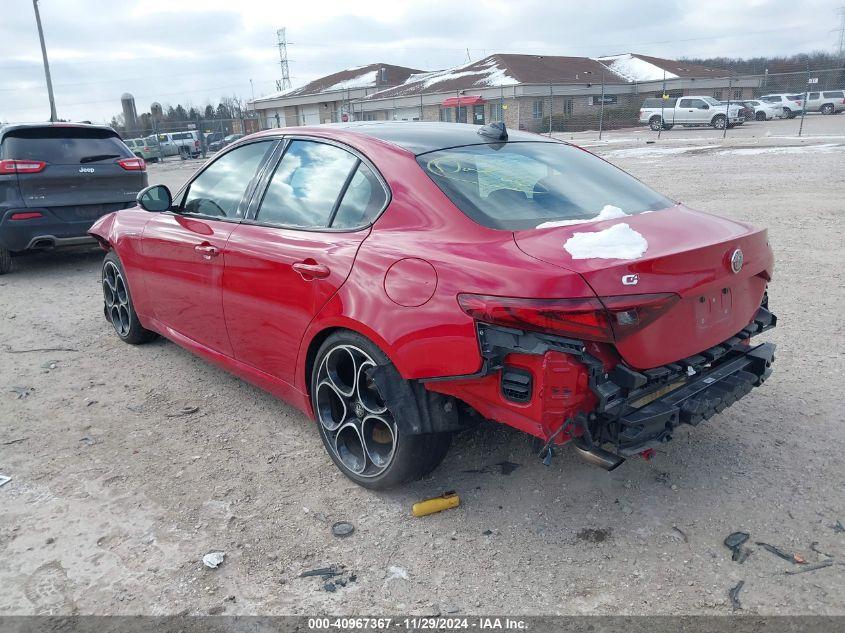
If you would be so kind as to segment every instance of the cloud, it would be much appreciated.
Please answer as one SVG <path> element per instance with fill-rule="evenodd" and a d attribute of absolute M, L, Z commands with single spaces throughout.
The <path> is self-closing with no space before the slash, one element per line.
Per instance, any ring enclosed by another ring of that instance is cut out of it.
<path fill-rule="evenodd" d="M 643 4 L 611 0 L 588 6 L 542 0 L 478 0 L 474 3 L 434 0 L 400 2 L 325 0 L 319 3 L 258 0 L 236 4 L 228 0 L 147 0 L 135 4 L 102 0 L 39 0 L 59 113 L 64 119 L 106 121 L 120 110 L 120 94 L 133 92 L 139 111 L 147 111 L 150 102 L 203 104 L 227 94 L 250 98 L 252 78 L 256 96 L 273 92 L 280 73 L 274 30 L 287 27 L 291 77 L 295 86 L 346 67 L 383 62 L 425 69 L 447 68 L 473 59 L 495 52 L 597 56 L 631 51 L 660 56 L 749 56 L 799 53 L 834 47 L 830 27 L 840 0 L 807 0 L 799 7 L 787 0 L 714 0 L 704 3 L 688 0 L 666 0 L 658 10 L 643 10 Z M 48 110 L 41 58 L 31 1 L 5 0 L 0 30 L 5 52 L 0 64 L 0 121 L 44 120 Z"/>

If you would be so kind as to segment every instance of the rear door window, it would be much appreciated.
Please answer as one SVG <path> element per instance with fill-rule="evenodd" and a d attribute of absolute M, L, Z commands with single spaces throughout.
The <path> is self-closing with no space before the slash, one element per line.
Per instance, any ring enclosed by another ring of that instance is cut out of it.
<path fill-rule="evenodd" d="M 345 192 L 334 217 L 330 224 L 330 228 L 347 229 L 357 228 L 370 224 L 384 207 L 387 200 L 387 195 L 383 186 L 372 170 L 365 163 L 360 163 Z"/>
<path fill-rule="evenodd" d="M 359 161 L 354 155 L 338 147 L 324 143 L 295 140 L 290 143 L 272 177 L 258 211 L 256 218 L 257 222 L 296 228 L 325 228 L 329 227 L 338 199 Z"/>
<path fill-rule="evenodd" d="M 825 99 L 826 98 L 843 98 L 843 91 L 832 91 L 830 92 L 826 92 L 822 93 Z"/>
<path fill-rule="evenodd" d="M 4 139 L 1 152 L 3 158 L 22 160 L 36 160 L 58 165 L 71 165 L 109 161 L 134 155 L 114 131 L 107 130 L 54 126 L 41 128 L 25 128 L 12 131 Z"/>
<path fill-rule="evenodd" d="M 225 154 L 212 163 L 191 182 L 183 198 L 182 213 L 224 219 L 240 218 L 243 211 L 241 203 L 249 186 L 265 156 L 273 145 L 273 141 L 268 140 L 245 145 Z"/>

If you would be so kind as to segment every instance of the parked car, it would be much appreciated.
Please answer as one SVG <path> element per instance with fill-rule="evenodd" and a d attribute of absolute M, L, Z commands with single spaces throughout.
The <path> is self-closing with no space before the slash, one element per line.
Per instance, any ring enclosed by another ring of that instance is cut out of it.
<path fill-rule="evenodd" d="M 208 147 L 209 151 L 218 151 L 223 148 L 236 141 L 244 137 L 244 134 L 233 134 L 225 137 L 218 141 L 210 143 Z"/>
<path fill-rule="evenodd" d="M 148 184 L 144 160 L 135 156 L 112 128 L 94 125 L 37 123 L 33 124 L 13 124 L 0 127 L 0 274 L 10 272 L 12 254 L 28 250 L 89 243 L 92 238 L 86 233 L 95 220 L 108 213 L 134 205 L 136 194 Z"/>
<path fill-rule="evenodd" d="M 838 114 L 845 111 L 845 91 L 841 90 L 811 92 L 807 94 L 807 112 L 820 112 L 823 114 Z"/>
<path fill-rule="evenodd" d="M 483 126 L 447 123 L 363 122 L 260 132 L 238 141 L 209 161 L 175 196 L 161 184 L 140 193 L 139 206 L 103 217 L 91 230 L 107 251 L 102 271 L 105 315 L 122 341 L 138 345 L 160 334 L 273 393 L 312 415 L 331 459 L 348 478 L 367 488 L 385 488 L 432 471 L 447 453 L 452 433 L 484 418 L 498 421 L 537 436 L 549 448 L 572 441 L 580 455 L 608 470 L 670 438 L 679 424 L 697 425 L 764 382 L 770 374 L 775 346 L 751 342 L 751 337 L 775 325 L 766 293 L 774 258 L 764 229 L 688 208 L 661 195 L 605 161 L 568 143 L 533 134 L 507 131 L 501 122 Z"/>
<path fill-rule="evenodd" d="M 750 100 L 743 103 L 753 111 L 753 118 L 758 121 L 771 120 L 775 118 L 779 118 L 783 116 L 783 110 L 781 105 L 768 103 L 758 100 Z"/>
<path fill-rule="evenodd" d="M 753 109 L 746 104 L 748 103 L 740 100 L 733 100 L 729 101 L 723 100 L 719 102 L 720 104 L 726 106 L 733 104 L 737 105 L 741 108 L 739 112 L 741 117 L 746 121 L 754 120 L 755 113 Z M 742 123 L 738 123 L 738 125 L 742 125 Z"/>
<path fill-rule="evenodd" d="M 198 132 L 194 130 L 186 130 L 188 131 L 177 132 L 161 133 L 157 135 L 159 143 L 163 156 L 170 156 L 183 155 L 195 158 L 199 156 L 201 152 L 201 146 Z"/>
<path fill-rule="evenodd" d="M 780 106 L 782 109 L 782 117 L 790 119 L 802 113 L 804 96 L 803 94 L 771 94 L 759 97 L 758 100 L 774 106 Z"/>
<path fill-rule="evenodd" d="M 205 142 L 207 147 L 216 142 L 221 140 L 225 135 L 221 132 L 212 132 L 205 135 Z"/>
<path fill-rule="evenodd" d="M 161 158 L 161 151 L 158 143 L 153 144 L 149 144 L 147 140 L 142 138 L 136 138 L 134 139 L 125 139 L 124 142 L 134 154 L 148 162 L 158 162 Z"/>
<path fill-rule="evenodd" d="M 649 98 L 645 100 L 640 110 L 639 122 L 648 124 L 650 128 L 656 131 L 662 128 L 668 130 L 678 123 L 686 127 L 693 126 L 711 126 L 717 129 L 723 129 L 727 124 L 729 128 L 744 122 L 744 117 L 740 115 L 742 107 L 737 104 L 723 105 L 712 97 L 706 96 L 687 96 L 678 98 Z"/>

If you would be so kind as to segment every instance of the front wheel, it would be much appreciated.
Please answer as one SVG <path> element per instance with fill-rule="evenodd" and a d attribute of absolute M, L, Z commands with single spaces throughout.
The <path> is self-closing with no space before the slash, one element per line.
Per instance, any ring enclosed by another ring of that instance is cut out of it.
<path fill-rule="evenodd" d="M 148 342 L 156 338 L 156 334 L 142 326 L 135 311 L 123 267 L 114 251 L 110 251 L 105 257 L 102 270 L 102 283 L 104 298 L 104 313 L 107 320 L 111 323 L 121 340 L 127 343 L 136 345 Z"/>
<path fill-rule="evenodd" d="M 712 120 L 711 125 L 716 129 L 720 130 L 725 128 L 727 124 L 727 120 L 726 116 L 722 115 L 716 115 Z"/>
<path fill-rule="evenodd" d="M 311 377 L 311 395 L 313 409 L 321 438 L 331 458 L 344 475 L 361 486 L 372 489 L 386 489 L 423 476 L 435 468 L 445 456 L 451 441 L 451 434 L 411 434 L 385 403 L 371 375 L 376 368 L 385 371 L 394 384 L 410 389 L 383 352 L 366 338 L 356 333 L 345 331 L 330 335 L 318 351 Z M 416 406 L 412 396 L 407 406 Z"/>

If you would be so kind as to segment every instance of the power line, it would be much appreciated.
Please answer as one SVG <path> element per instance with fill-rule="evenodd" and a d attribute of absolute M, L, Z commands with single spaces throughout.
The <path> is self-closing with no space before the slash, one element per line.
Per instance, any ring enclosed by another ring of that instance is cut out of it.
<path fill-rule="evenodd" d="M 845 64 L 845 6 L 837 8 L 837 12 L 840 17 L 841 23 L 838 29 L 839 36 L 838 37 L 838 58 L 841 64 Z"/>

